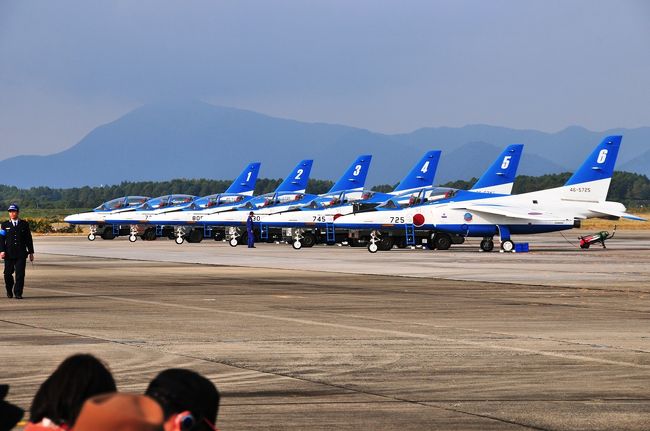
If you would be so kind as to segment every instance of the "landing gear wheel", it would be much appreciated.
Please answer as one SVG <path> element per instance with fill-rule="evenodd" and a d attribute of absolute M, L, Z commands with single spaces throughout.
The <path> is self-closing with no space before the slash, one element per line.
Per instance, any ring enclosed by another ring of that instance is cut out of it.
<path fill-rule="evenodd" d="M 143 237 L 143 239 L 148 241 L 152 241 L 156 239 L 156 234 L 155 229 L 151 228 L 145 231 L 142 237 Z"/>
<path fill-rule="evenodd" d="M 389 237 L 384 237 L 377 243 L 379 250 L 384 251 L 390 251 L 392 248 L 394 243 L 393 238 Z"/>
<path fill-rule="evenodd" d="M 301 241 L 297 240 L 292 243 L 292 247 L 296 250 L 297 250 L 301 249 L 303 245 Z"/>
<path fill-rule="evenodd" d="M 229 241 L 230 246 L 232 247 L 236 247 L 238 245 L 238 241 L 237 238 L 231 238 Z"/>
<path fill-rule="evenodd" d="M 129 238 L 129 241 L 133 243 L 136 242 L 137 238 L 137 236 L 133 234 L 130 234 L 128 240 Z"/>
<path fill-rule="evenodd" d="M 111 240 L 115 238 L 115 234 L 114 234 L 112 229 L 108 228 L 110 229 L 105 229 L 103 233 L 102 231 L 101 238 L 104 240 Z"/>
<path fill-rule="evenodd" d="M 204 238 L 203 230 L 199 229 L 193 229 L 189 234 L 187 240 L 190 243 L 200 243 Z"/>
<path fill-rule="evenodd" d="M 177 236 L 175 239 L 175 243 L 179 245 L 183 244 L 184 242 L 184 238 L 181 236 Z"/>
<path fill-rule="evenodd" d="M 316 240 L 315 236 L 311 233 L 305 233 L 302 238 L 301 241 L 303 246 L 307 248 L 313 247 L 315 245 L 316 241 Z"/>
<path fill-rule="evenodd" d="M 487 239 L 483 239 L 480 244 L 480 249 L 485 252 L 489 252 L 493 250 L 494 246 L 494 244 L 493 240 Z"/>
<path fill-rule="evenodd" d="M 377 244 L 375 243 L 370 243 L 368 246 L 368 251 L 371 253 L 375 253 L 377 252 L 379 248 Z"/>
<path fill-rule="evenodd" d="M 89 241 L 94 241 L 96 238 L 95 234 L 91 233 L 87 237 Z"/>
<path fill-rule="evenodd" d="M 506 240 L 501 243 L 501 249 L 506 252 L 510 252 L 513 251 L 514 247 L 514 243 L 510 240 Z"/>
<path fill-rule="evenodd" d="M 435 247 L 439 250 L 447 250 L 451 247 L 452 243 L 452 241 L 450 237 L 446 234 L 437 234 L 434 239 L 434 243 Z"/>

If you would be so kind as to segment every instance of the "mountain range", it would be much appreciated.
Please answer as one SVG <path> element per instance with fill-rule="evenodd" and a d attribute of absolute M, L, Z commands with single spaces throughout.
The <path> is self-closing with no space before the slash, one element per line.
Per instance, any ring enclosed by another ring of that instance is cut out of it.
<path fill-rule="evenodd" d="M 0 161 L 1 183 L 25 188 L 34 186 L 73 187 L 88 185 L 114 184 L 124 181 L 165 180 L 173 178 L 196 178 L 227 179 L 234 178 L 248 161 L 262 161 L 261 177 L 282 178 L 299 159 L 311 158 L 315 160 L 311 178 L 336 179 L 355 156 L 363 153 L 374 154 L 367 185 L 396 183 L 427 149 L 439 149 L 443 151 L 435 183 L 475 177 L 482 173 L 502 148 L 511 143 L 524 143 L 525 147 L 519 173 L 530 175 L 573 171 L 601 139 L 609 134 L 622 134 L 624 138 L 616 169 L 650 175 L 650 127 L 630 129 L 614 129 L 596 133 L 574 125 L 556 133 L 481 125 L 471 125 L 455 128 L 448 127 L 422 128 L 409 133 L 385 134 L 348 126 L 320 123 L 310 123 L 273 117 L 250 111 L 213 105 L 197 101 L 169 101 L 144 105 L 110 123 L 97 127 L 76 144 L 60 153 L 43 156 L 18 156 Z"/>

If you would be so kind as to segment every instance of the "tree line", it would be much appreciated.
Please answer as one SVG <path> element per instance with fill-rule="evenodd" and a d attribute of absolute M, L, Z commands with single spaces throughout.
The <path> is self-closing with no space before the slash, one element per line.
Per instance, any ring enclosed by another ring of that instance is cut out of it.
<path fill-rule="evenodd" d="M 14 186 L 0 185 L 0 205 L 6 207 L 13 202 L 19 203 L 22 207 L 42 209 L 93 208 L 104 202 L 117 197 L 129 195 L 138 195 L 155 197 L 167 194 L 179 193 L 203 196 L 225 191 L 232 182 L 227 180 L 191 179 L 176 179 L 168 181 L 123 182 L 117 185 L 69 188 L 34 187 L 27 189 L 21 189 Z M 615 172 L 612 179 L 608 199 L 621 202 L 630 207 L 646 207 L 650 202 L 650 180 L 647 176 L 628 172 Z M 570 177 L 571 173 L 562 173 L 537 176 L 517 176 L 512 193 L 517 194 L 560 186 Z M 333 186 L 333 181 L 312 179 L 308 182 L 307 193 L 319 194 L 327 192 Z M 272 179 L 262 178 L 257 180 L 255 194 L 270 193 L 281 183 L 283 179 Z M 476 179 L 474 178 L 468 181 L 461 180 L 445 183 L 440 186 L 464 189 L 469 189 Z M 387 192 L 393 190 L 395 185 L 384 184 L 373 187 L 375 191 Z"/>

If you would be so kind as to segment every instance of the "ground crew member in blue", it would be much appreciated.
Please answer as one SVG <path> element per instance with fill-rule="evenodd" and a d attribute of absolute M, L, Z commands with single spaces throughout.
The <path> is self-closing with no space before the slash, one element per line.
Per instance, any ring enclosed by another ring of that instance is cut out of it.
<path fill-rule="evenodd" d="M 4 259 L 4 277 L 7 295 L 8 298 L 22 299 L 26 262 L 28 255 L 31 262 L 34 260 L 34 250 L 31 232 L 28 222 L 19 219 L 19 207 L 15 204 L 11 204 L 8 209 L 10 219 L 0 225 L 0 258 Z M 13 274 L 15 271 L 15 281 Z"/>
<path fill-rule="evenodd" d="M 247 230 L 248 248 L 255 248 L 254 241 L 255 241 L 253 228 L 254 214 L 251 210 L 248 217 L 246 222 Z"/>

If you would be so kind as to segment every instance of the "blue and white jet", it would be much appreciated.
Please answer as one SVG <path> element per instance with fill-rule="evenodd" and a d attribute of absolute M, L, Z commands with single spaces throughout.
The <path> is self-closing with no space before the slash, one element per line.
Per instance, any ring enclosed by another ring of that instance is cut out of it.
<path fill-rule="evenodd" d="M 318 242 L 324 237 L 328 243 L 340 242 L 348 237 L 347 229 L 336 228 L 333 221 L 345 215 L 362 215 L 373 211 L 377 204 L 390 208 L 404 208 L 445 198 L 456 192 L 456 189 L 432 186 L 441 152 L 436 150 L 427 152 L 416 164 L 396 189 L 390 194 L 375 194 L 367 199 L 354 202 L 343 198 L 333 203 L 315 201 L 298 211 L 280 213 L 267 218 L 266 223 L 273 226 L 280 226 L 291 229 L 293 248 L 300 249 L 305 243 L 313 245 L 314 239 Z M 511 192 L 517 169 L 523 148 L 522 144 L 514 144 L 507 147 L 473 186 L 472 191 L 486 194 Z M 432 240 L 440 242 L 439 246 L 448 248 L 453 243 L 462 243 L 465 237 L 457 235 L 440 235 L 436 238 L 431 237 L 433 232 L 414 230 L 411 237 L 396 235 L 392 238 L 385 236 L 378 246 L 387 249 L 395 243 L 403 247 L 414 241 L 426 242 Z M 357 228 L 353 233 L 354 238 L 347 240 L 351 244 L 359 244 L 370 238 L 371 232 L 361 232 Z"/>
<path fill-rule="evenodd" d="M 158 231 L 162 225 L 165 232 L 166 227 L 173 226 L 173 236 L 177 244 L 182 244 L 186 238 L 190 242 L 199 242 L 205 237 L 211 237 L 211 229 L 195 228 L 196 222 L 208 215 L 230 210 L 240 206 L 252 199 L 261 164 L 260 162 L 252 162 L 247 165 L 225 192 L 206 196 L 196 199 L 188 206 L 176 208 L 175 210 L 153 215 L 147 219 L 147 224 L 154 225 Z"/>
<path fill-rule="evenodd" d="M 123 196 L 103 203 L 90 212 L 80 213 L 69 215 L 64 218 L 64 221 L 73 225 L 89 225 L 90 229 L 87 240 L 94 241 L 99 234 L 102 239 L 113 239 L 116 235 L 112 225 L 106 223 L 106 218 L 114 215 L 120 213 L 133 211 L 152 198 L 144 196 Z"/>
<path fill-rule="evenodd" d="M 120 235 L 123 229 L 122 226 L 129 226 L 129 230 L 128 237 L 130 242 L 135 242 L 139 236 L 146 240 L 152 240 L 156 238 L 160 232 L 157 232 L 155 227 L 150 225 L 149 219 L 154 216 L 188 207 L 198 197 L 193 195 L 183 194 L 170 194 L 151 199 L 136 207 L 133 211 L 123 212 L 108 215 L 105 219 L 105 223 L 113 226 L 114 235 Z"/>
<path fill-rule="evenodd" d="M 335 225 L 364 227 L 374 229 L 407 229 L 411 226 L 472 237 L 483 237 L 480 246 L 482 251 L 490 251 L 494 248 L 493 237 L 499 234 L 502 251 L 513 251 L 515 247 L 510 234 L 532 234 L 565 230 L 580 226 L 580 221 L 589 218 L 625 218 L 640 221 L 644 219 L 628 213 L 623 204 L 606 200 L 622 136 L 608 136 L 596 147 L 581 166 L 563 186 L 554 188 L 516 195 L 487 195 L 461 191 L 450 197 L 434 202 L 401 210 L 381 210 L 366 214 L 362 218 L 350 216 L 342 217 L 335 221 Z M 369 245 L 369 251 L 376 252 L 378 246 L 374 242 Z"/>
<path fill-rule="evenodd" d="M 277 192 L 268 195 L 253 199 L 235 211 L 227 212 L 204 218 L 199 222 L 209 226 L 224 226 L 228 228 L 229 244 L 234 247 L 242 240 L 242 231 L 251 210 L 254 214 L 254 223 L 259 232 L 260 237 L 263 241 L 280 235 L 274 231 L 270 232 L 265 223 L 265 219 L 275 213 L 294 210 L 299 208 L 318 198 L 328 200 L 334 200 L 343 193 L 348 193 L 352 196 L 361 196 L 372 157 L 371 155 L 361 155 L 354 161 L 335 184 L 331 187 L 329 191 L 322 195 L 305 194 L 306 182 L 304 188 L 298 192 L 281 195 Z"/>

